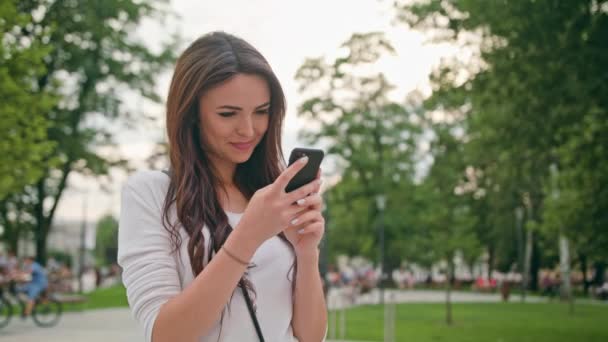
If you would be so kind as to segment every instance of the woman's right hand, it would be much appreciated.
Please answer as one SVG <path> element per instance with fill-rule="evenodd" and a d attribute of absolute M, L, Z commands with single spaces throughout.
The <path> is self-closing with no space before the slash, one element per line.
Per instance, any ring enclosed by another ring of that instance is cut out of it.
<path fill-rule="evenodd" d="M 319 178 L 293 191 L 286 193 L 285 189 L 292 178 L 305 166 L 308 161 L 308 157 L 303 157 L 283 171 L 273 183 L 256 191 L 250 200 L 244 213 L 238 224 L 239 229 L 246 230 L 242 232 L 250 239 L 253 239 L 258 246 L 268 239 L 282 232 L 290 223 L 304 208 L 299 206 L 291 205 L 305 198 L 310 194 L 318 191 L 321 183 Z"/>

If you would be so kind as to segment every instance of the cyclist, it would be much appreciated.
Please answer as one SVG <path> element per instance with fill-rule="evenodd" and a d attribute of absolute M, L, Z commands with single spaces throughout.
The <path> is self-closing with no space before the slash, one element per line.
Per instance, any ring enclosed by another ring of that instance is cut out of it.
<path fill-rule="evenodd" d="M 34 306 L 35 301 L 48 286 L 48 280 L 47 273 L 43 266 L 36 262 L 33 257 L 29 256 L 23 260 L 23 271 L 19 276 L 20 279 L 28 279 L 29 281 L 19 287 L 18 291 L 26 294 L 28 298 L 27 299 L 25 309 L 22 316 L 26 317 L 30 315 Z"/>

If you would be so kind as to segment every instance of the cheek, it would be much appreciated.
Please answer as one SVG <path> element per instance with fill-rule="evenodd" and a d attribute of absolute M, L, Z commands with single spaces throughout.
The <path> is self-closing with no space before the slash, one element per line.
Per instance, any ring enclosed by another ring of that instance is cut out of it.
<path fill-rule="evenodd" d="M 207 122 L 207 125 L 201 129 L 201 136 L 202 144 L 211 152 L 217 153 L 222 147 L 222 142 L 227 139 L 227 135 L 225 131 L 226 128 L 219 125 L 215 125 L 211 122 Z"/>
<path fill-rule="evenodd" d="M 260 134 L 264 134 L 267 130 L 269 126 L 269 117 L 270 116 L 266 115 L 256 120 L 255 127 L 256 125 L 256 131 Z"/>
<path fill-rule="evenodd" d="M 221 122 L 220 120 L 215 120 L 211 119 L 206 121 L 204 126 L 203 131 L 206 137 L 210 138 L 210 140 L 216 141 L 222 138 L 230 136 L 231 129 L 230 125 L 225 122 Z"/>

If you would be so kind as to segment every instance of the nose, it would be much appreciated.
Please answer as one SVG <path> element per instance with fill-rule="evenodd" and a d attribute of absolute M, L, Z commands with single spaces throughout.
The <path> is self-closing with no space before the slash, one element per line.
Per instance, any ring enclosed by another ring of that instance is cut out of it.
<path fill-rule="evenodd" d="M 239 124 L 237 128 L 237 133 L 242 136 L 246 137 L 250 137 L 249 138 L 254 136 L 254 124 L 252 116 L 246 115 L 243 119 L 239 121 Z"/>

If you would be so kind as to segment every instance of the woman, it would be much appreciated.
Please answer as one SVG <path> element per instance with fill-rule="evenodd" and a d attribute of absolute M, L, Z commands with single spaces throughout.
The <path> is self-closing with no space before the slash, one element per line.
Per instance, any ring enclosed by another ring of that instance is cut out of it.
<path fill-rule="evenodd" d="M 318 245 L 324 232 L 324 221 L 321 213 L 320 178 L 287 194 L 284 190 L 289 181 L 306 163 L 304 159 L 285 169 L 280 145 L 282 124 L 285 112 L 285 100 L 280 84 L 264 57 L 246 41 L 225 33 L 215 32 L 198 39 L 178 58 L 167 100 L 167 125 L 171 170 L 167 174 L 157 171 L 137 172 L 123 188 L 119 235 L 118 263 L 123 267 L 123 280 L 134 316 L 143 325 L 147 341 L 258 341 L 260 332 L 266 341 L 322 341 L 326 330 L 326 311 L 318 265 Z M 246 299 L 253 303 L 251 313 Z M 254 326 L 257 319 L 260 331 Z"/>

